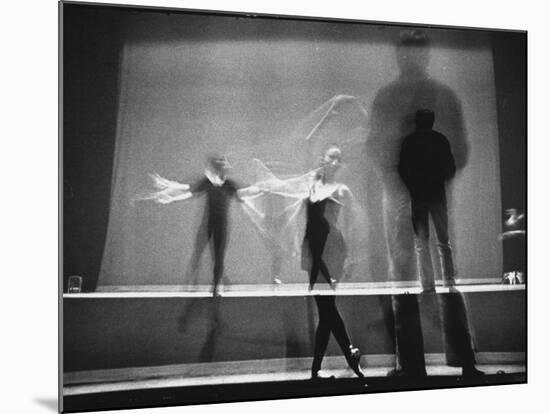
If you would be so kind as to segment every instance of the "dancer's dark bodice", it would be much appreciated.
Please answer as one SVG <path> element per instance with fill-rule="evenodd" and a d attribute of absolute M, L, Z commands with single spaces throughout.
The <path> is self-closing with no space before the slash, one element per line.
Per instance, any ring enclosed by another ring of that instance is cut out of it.
<path fill-rule="evenodd" d="M 207 178 L 203 178 L 191 188 L 191 192 L 196 193 L 206 193 L 206 207 L 204 213 L 204 217 L 208 222 L 210 226 L 224 226 L 227 222 L 230 199 L 234 196 L 237 190 L 237 185 L 231 180 L 227 180 L 220 186 L 213 185 Z"/>
<path fill-rule="evenodd" d="M 325 216 L 326 205 L 330 200 L 328 198 L 314 202 L 309 199 L 307 201 L 307 221 L 305 239 L 315 239 L 321 237 L 326 237 L 328 234 L 331 226 Z"/>

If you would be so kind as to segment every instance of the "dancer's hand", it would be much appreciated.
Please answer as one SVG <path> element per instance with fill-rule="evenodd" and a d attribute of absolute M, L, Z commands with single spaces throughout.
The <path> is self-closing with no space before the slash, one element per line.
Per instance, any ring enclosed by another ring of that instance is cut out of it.
<path fill-rule="evenodd" d="M 342 94 L 340 94 L 335 96 L 331 99 L 332 101 L 335 105 L 347 102 L 354 101 L 356 98 L 354 96 Z"/>
<path fill-rule="evenodd" d="M 331 105 L 329 110 L 327 113 L 327 117 L 332 117 L 340 114 L 339 113 L 338 106 L 347 102 L 351 102 L 351 101 L 355 100 L 355 97 L 349 95 L 345 95 L 341 94 L 334 96 L 331 100 Z"/>

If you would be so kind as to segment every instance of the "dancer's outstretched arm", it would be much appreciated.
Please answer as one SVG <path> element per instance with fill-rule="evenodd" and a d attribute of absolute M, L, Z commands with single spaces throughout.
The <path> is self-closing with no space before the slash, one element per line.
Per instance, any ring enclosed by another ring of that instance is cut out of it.
<path fill-rule="evenodd" d="M 265 190 L 263 190 L 256 185 L 250 185 L 252 186 L 245 187 L 237 190 L 236 192 L 237 198 L 239 201 L 243 201 L 253 199 L 258 197 L 265 193 Z"/>
<path fill-rule="evenodd" d="M 253 159 L 257 169 L 257 176 L 260 180 L 256 184 L 237 190 L 237 195 L 241 202 L 241 206 L 248 217 L 258 229 L 262 236 L 274 242 L 279 243 L 282 234 L 289 231 L 296 231 L 291 225 L 297 218 L 300 212 L 303 199 L 307 198 L 309 184 L 311 180 L 312 172 L 307 173 L 300 176 L 286 179 L 281 179 L 275 176 L 261 160 Z M 276 211 L 266 210 L 266 197 L 277 197 L 277 205 L 281 208 Z M 276 229 L 272 224 L 274 216 L 278 224 Z"/>
<path fill-rule="evenodd" d="M 167 179 L 155 173 L 149 175 L 153 181 L 153 185 L 158 190 L 144 195 L 135 197 L 132 201 L 145 200 L 151 200 L 161 204 L 168 204 L 177 201 L 186 200 L 192 197 L 193 194 L 190 185 Z"/>
<path fill-rule="evenodd" d="M 330 103 L 327 110 L 316 125 L 312 129 L 305 139 L 307 141 L 311 139 L 322 127 L 325 122 L 333 116 L 338 114 L 338 106 L 344 103 L 348 102 L 355 103 L 359 110 L 366 120 L 368 116 L 368 112 L 361 103 L 356 97 L 351 95 L 340 94 L 333 97 L 329 100 Z"/>

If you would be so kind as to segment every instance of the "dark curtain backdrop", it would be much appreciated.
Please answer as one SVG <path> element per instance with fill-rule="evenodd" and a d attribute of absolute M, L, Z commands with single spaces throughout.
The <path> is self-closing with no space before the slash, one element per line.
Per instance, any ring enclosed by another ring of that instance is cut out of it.
<path fill-rule="evenodd" d="M 125 13 L 115 9 L 76 5 L 62 5 L 63 47 L 62 51 L 63 65 L 63 135 L 62 139 L 63 197 L 63 286 L 66 291 L 68 275 L 84 275 L 84 290 L 91 291 L 95 289 L 104 247 L 109 212 L 110 192 L 116 131 L 119 61 L 121 48 L 120 33 L 124 23 Z"/>
<path fill-rule="evenodd" d="M 258 99 L 254 105 L 273 105 L 265 110 L 275 115 L 266 123 L 261 123 L 260 135 L 275 130 L 284 131 L 333 94 L 344 91 L 361 97 L 368 110 L 376 90 L 396 77 L 396 68 L 389 69 L 382 64 L 393 59 L 392 42 L 396 31 L 381 26 L 364 29 L 362 25 L 342 26 L 331 24 L 282 23 L 268 24 L 262 19 L 230 18 L 228 25 L 199 24 L 203 17 L 174 14 L 64 5 L 64 55 L 63 224 L 63 271 L 65 278 L 71 274 L 85 275 L 85 290 L 95 289 L 103 255 L 128 254 L 127 250 L 113 250 L 109 240 L 128 233 L 128 229 L 110 229 L 107 237 L 109 213 L 113 203 L 120 202 L 118 167 L 113 162 L 116 145 L 120 145 L 122 114 L 128 114 L 128 108 L 122 108 L 119 98 L 128 99 L 128 90 L 124 83 L 137 79 L 142 92 L 150 88 L 148 81 L 162 79 L 164 91 L 172 89 L 162 71 L 182 65 L 175 60 L 174 50 L 185 50 L 185 43 L 219 44 L 225 40 L 233 48 L 258 39 L 271 56 L 285 57 L 283 62 L 273 62 L 271 76 L 280 76 L 280 65 L 288 65 L 294 69 L 301 59 L 302 82 L 286 86 L 287 102 L 282 91 L 270 100 Z M 493 240 L 494 233 L 499 231 L 501 194 L 498 181 L 507 165 L 522 165 L 523 159 L 504 158 L 499 171 L 497 137 L 500 131 L 500 154 L 504 145 L 514 145 L 518 135 L 502 135 L 502 130 L 516 121 L 520 113 L 513 112 L 512 118 L 501 116 L 501 78 L 497 76 L 502 54 L 510 54 L 509 46 L 493 41 L 484 32 L 434 31 L 435 41 L 430 69 L 436 78 L 450 87 L 460 96 L 472 140 L 482 130 L 490 145 L 484 145 L 483 156 L 478 162 L 478 174 L 489 163 L 481 184 L 492 188 L 487 219 L 481 221 L 489 226 L 476 230 L 465 211 L 455 211 L 454 220 L 468 220 L 467 228 L 479 232 L 481 237 L 468 236 L 475 240 Z M 176 265 L 173 270 L 158 268 L 155 276 L 104 268 L 100 283 L 107 285 L 155 283 L 160 284 L 177 284 Z M 468 272 L 463 277 L 497 277 L 500 270 L 500 245 L 489 243 L 489 260 L 462 253 L 457 264 Z M 323 60 L 314 54 L 306 58 L 297 47 L 285 48 L 283 44 L 297 38 L 314 48 L 334 53 Z M 506 204 L 506 195 L 524 190 L 524 181 L 502 182 L 502 204 Z M 482 62 L 475 72 L 484 89 L 477 94 L 467 68 Z M 276 85 L 259 80 L 257 94 L 269 97 Z M 162 159 L 149 161 L 142 167 L 167 168 L 178 175 L 177 167 L 171 169 Z M 190 220 L 173 223 L 172 217 L 163 226 L 185 226 L 190 237 L 194 230 Z M 126 66 L 129 55 L 145 59 L 138 69 Z M 455 240 L 458 252 L 468 251 L 468 241 L 462 236 Z M 171 134 L 159 119 L 157 133 Z M 146 99 L 136 101 L 137 108 L 145 101 L 164 98 L 149 95 Z M 469 251 L 487 251 L 478 242 Z M 474 175 L 467 180 L 466 191 L 478 178 Z M 173 232 L 175 244 L 182 233 L 180 228 Z M 203 158 L 199 143 L 195 143 L 197 157 Z M 229 60 L 236 55 L 232 53 L 215 57 Z M 511 62 L 520 73 L 523 68 L 513 58 Z M 442 71 L 445 62 L 453 64 L 450 70 Z M 174 80 L 183 75 L 176 71 L 170 75 Z M 163 64 L 162 56 L 172 60 L 170 65 Z M 306 59 L 317 59 L 318 68 Z M 135 106 L 130 112 L 140 116 Z M 369 280 L 377 280 L 375 271 Z M 467 264 L 473 261 L 475 265 L 470 269 Z M 493 56 L 496 63 L 493 77 Z M 181 130 L 172 124 L 172 131 Z M 243 45 L 243 51 L 252 49 Z M 292 103 L 300 104 L 289 109 Z M 125 249 L 122 243 L 116 248 Z M 151 207 L 150 215 L 156 214 Z M 154 225 L 149 231 L 155 233 Z"/>
<path fill-rule="evenodd" d="M 514 208 L 525 211 L 527 204 L 527 97 L 527 35 L 520 33 L 499 33 L 493 34 L 493 46 L 495 66 L 495 79 L 497 87 L 497 103 L 500 147 L 501 173 L 501 191 L 503 211 L 507 209 Z M 526 242 L 524 238 L 518 238 L 504 242 L 503 248 L 503 271 L 526 270 Z"/>

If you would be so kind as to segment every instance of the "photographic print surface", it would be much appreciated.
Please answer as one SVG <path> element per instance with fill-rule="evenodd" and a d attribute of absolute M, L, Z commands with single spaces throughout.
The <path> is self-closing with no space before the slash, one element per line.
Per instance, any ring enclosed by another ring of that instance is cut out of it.
<path fill-rule="evenodd" d="M 526 205 L 526 33 L 368 22 L 62 3 L 62 167 L 63 189 L 62 397 L 65 411 L 173 405 L 526 382 L 525 284 L 527 279 L 525 237 Z"/>

